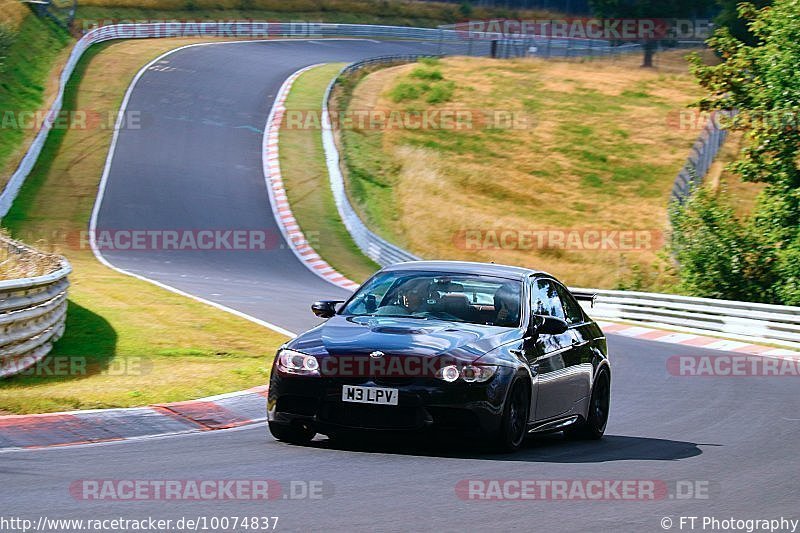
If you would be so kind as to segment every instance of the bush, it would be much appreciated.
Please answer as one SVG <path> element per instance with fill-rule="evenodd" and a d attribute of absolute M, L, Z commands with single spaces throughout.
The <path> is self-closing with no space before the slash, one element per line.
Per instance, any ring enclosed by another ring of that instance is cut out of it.
<path fill-rule="evenodd" d="M 777 271 L 780 278 L 780 282 L 777 288 L 777 294 L 780 301 L 786 305 L 800 306 L 800 231 L 795 239 L 790 246 L 778 253 Z"/>
<path fill-rule="evenodd" d="M 397 103 L 404 101 L 417 99 L 421 93 L 421 88 L 417 85 L 410 83 L 400 83 L 392 88 L 389 95 L 393 102 Z"/>
<path fill-rule="evenodd" d="M 412 77 L 419 79 L 434 81 L 438 81 L 443 79 L 443 75 L 439 69 L 429 69 L 418 67 L 412 71 L 411 76 Z"/>
<path fill-rule="evenodd" d="M 772 303 L 780 303 L 775 289 L 777 280 L 775 250 L 758 226 L 755 218 L 742 221 L 736 218 L 732 207 L 704 188 L 698 188 L 682 205 L 674 203 L 669 210 L 673 225 L 670 249 L 679 264 L 680 287 L 682 291 L 695 296 Z"/>

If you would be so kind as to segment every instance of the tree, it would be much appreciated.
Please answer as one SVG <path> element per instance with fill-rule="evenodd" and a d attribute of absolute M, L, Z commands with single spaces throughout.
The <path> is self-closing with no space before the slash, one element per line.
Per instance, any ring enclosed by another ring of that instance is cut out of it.
<path fill-rule="evenodd" d="M 590 0 L 589 3 L 595 16 L 607 18 L 636 19 L 660 19 L 664 20 L 683 19 L 705 15 L 713 4 L 715 0 L 672 0 L 668 1 L 660 0 Z M 653 57 L 658 47 L 660 41 L 668 41 L 658 34 L 656 38 L 642 40 L 644 55 L 642 67 L 653 67 Z"/>
<path fill-rule="evenodd" d="M 774 300 L 791 305 L 800 305 L 800 79 L 795 72 L 800 60 L 800 0 L 775 0 L 774 5 L 759 9 L 752 4 L 739 4 L 739 16 L 748 21 L 747 27 L 754 39 L 754 44 L 749 45 L 733 36 L 727 27 L 720 27 L 708 42 L 723 61 L 717 65 L 705 65 L 698 55 L 691 57 L 692 69 L 708 95 L 697 103 L 700 108 L 707 111 L 737 110 L 737 115 L 724 126 L 744 134 L 743 150 L 729 168 L 747 181 L 766 184 L 750 217 L 740 221 L 733 217 L 730 209 L 700 192 L 684 206 L 673 206 L 673 243 L 681 265 L 680 274 L 684 287 L 690 292 L 708 292 L 715 283 L 725 288 L 726 293 L 762 302 Z"/>
<path fill-rule="evenodd" d="M 749 21 L 748 28 L 755 38 L 756 45 L 748 45 L 733 36 L 728 28 L 720 28 L 708 42 L 724 60 L 720 65 L 706 66 L 696 54 L 691 60 L 694 73 L 709 95 L 697 103 L 702 110 L 737 110 L 738 114 L 726 126 L 744 133 L 745 142 L 741 152 L 730 168 L 746 181 L 766 183 L 765 199 L 758 215 L 763 229 L 771 235 L 777 246 L 786 247 L 795 240 L 800 222 L 800 167 L 798 163 L 798 150 L 800 146 L 800 79 L 796 72 L 800 59 L 800 0 L 777 0 L 773 6 L 757 9 L 753 4 L 740 4 L 740 15 Z"/>
<path fill-rule="evenodd" d="M 749 45 L 755 45 L 756 41 L 755 37 L 749 30 L 747 24 L 747 20 L 739 16 L 738 6 L 742 0 L 717 0 L 722 9 L 715 21 L 715 25 L 719 27 L 727 27 L 733 37 Z M 762 8 L 771 4 L 773 0 L 755 0 L 750 2 L 758 8 Z"/>
<path fill-rule="evenodd" d="M 800 0 L 778 0 L 773 6 L 760 9 L 751 4 L 740 4 L 740 15 L 750 21 L 748 26 L 757 41 L 755 45 L 748 45 L 733 36 L 728 28 L 719 28 L 708 42 L 723 60 L 719 65 L 707 66 L 696 54 L 692 59 L 693 70 L 699 81 L 709 94 L 698 103 L 702 110 L 738 110 L 738 116 L 727 126 L 732 129 L 746 132 L 747 142 L 741 155 L 733 167 L 746 181 L 763 182 L 791 189 L 800 188 L 800 169 L 797 164 L 797 152 L 800 139 L 800 79 L 796 72 L 800 59 Z"/>

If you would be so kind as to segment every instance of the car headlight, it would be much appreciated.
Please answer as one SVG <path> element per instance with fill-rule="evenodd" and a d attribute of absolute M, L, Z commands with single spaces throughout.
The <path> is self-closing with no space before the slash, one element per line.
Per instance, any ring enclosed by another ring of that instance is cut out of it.
<path fill-rule="evenodd" d="M 449 365 L 441 368 L 437 373 L 437 377 L 439 377 L 445 381 L 449 382 L 453 382 L 458 379 L 460 374 L 457 366 L 453 365 Z"/>
<path fill-rule="evenodd" d="M 495 373 L 497 369 L 497 366 L 485 365 L 487 366 L 469 365 L 461 369 L 461 376 L 464 381 L 469 382 L 484 382 L 489 380 Z"/>
<path fill-rule="evenodd" d="M 305 375 L 319 375 L 319 361 L 313 356 L 305 354 L 289 349 L 281 349 L 278 355 L 278 368 L 283 371 L 289 373 Z"/>
<path fill-rule="evenodd" d="M 435 376 L 448 382 L 453 382 L 460 378 L 469 383 L 478 382 L 486 382 L 497 372 L 497 366 L 491 365 L 467 365 L 460 368 L 455 365 L 449 365 L 441 368 Z"/>

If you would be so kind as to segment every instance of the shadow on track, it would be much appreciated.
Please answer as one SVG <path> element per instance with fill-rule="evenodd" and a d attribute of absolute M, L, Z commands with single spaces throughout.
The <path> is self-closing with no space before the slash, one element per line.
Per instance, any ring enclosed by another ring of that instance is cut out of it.
<path fill-rule="evenodd" d="M 309 445 L 319 449 L 324 449 L 365 453 L 384 453 L 404 455 L 542 463 L 589 463 L 634 460 L 673 461 L 698 456 L 704 452 L 698 443 L 643 437 L 608 435 L 599 441 L 572 441 L 565 439 L 560 433 L 529 438 L 524 448 L 514 454 L 502 454 L 487 452 L 470 439 L 449 438 L 375 437 L 364 435 L 354 435 L 345 440 L 317 439 Z M 713 444 L 704 444 L 701 446 L 718 446 Z"/>

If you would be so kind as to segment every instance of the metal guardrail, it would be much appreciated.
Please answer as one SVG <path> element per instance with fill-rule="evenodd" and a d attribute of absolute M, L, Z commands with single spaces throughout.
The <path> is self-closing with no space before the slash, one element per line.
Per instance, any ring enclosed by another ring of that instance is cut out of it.
<path fill-rule="evenodd" d="M 800 307 L 776 305 L 642 292 L 601 290 L 580 288 L 570 288 L 574 294 L 587 296 L 593 294 L 597 295 L 594 306 L 586 311 L 596 318 L 650 323 L 656 325 L 697 330 L 722 334 L 728 337 L 753 341 L 764 340 L 796 349 L 800 348 Z"/>
<path fill-rule="evenodd" d="M 340 165 L 341 158 L 336 143 L 334 131 L 331 127 L 323 127 L 322 132 L 322 140 L 333 196 L 340 216 L 348 231 L 358 247 L 363 253 L 381 266 L 408 261 L 418 260 L 418 257 L 390 243 L 377 235 L 366 227 L 352 206 L 346 193 L 345 182 Z M 363 68 L 375 65 L 388 65 L 415 61 L 422 57 L 431 57 L 423 55 L 403 55 L 378 57 L 350 64 L 342 69 L 339 74 L 328 86 L 322 101 L 322 115 L 327 118 L 327 124 L 331 124 L 329 112 L 329 102 L 335 85 L 341 81 L 343 75 L 351 74 Z"/>
<path fill-rule="evenodd" d="M 69 285 L 67 277 L 72 268 L 65 259 L 61 257 L 59 266 L 55 271 L 41 276 L 0 281 L 0 378 L 7 377 L 18 373 L 34 365 L 48 354 L 52 348 L 53 343 L 63 335 L 67 311 L 67 289 Z M 11 253 L 41 255 L 41 253 L 18 242 L 0 236 L 0 245 L 8 249 Z"/>
<path fill-rule="evenodd" d="M 674 183 L 671 196 L 672 200 L 682 203 L 690 194 L 694 187 L 702 183 L 716 157 L 721 149 L 728 134 L 728 130 L 719 127 L 719 121 L 712 117 L 708 121 L 693 146 L 690 155 L 685 164 L 677 176 Z M 729 117 L 731 113 L 724 113 Z"/>

